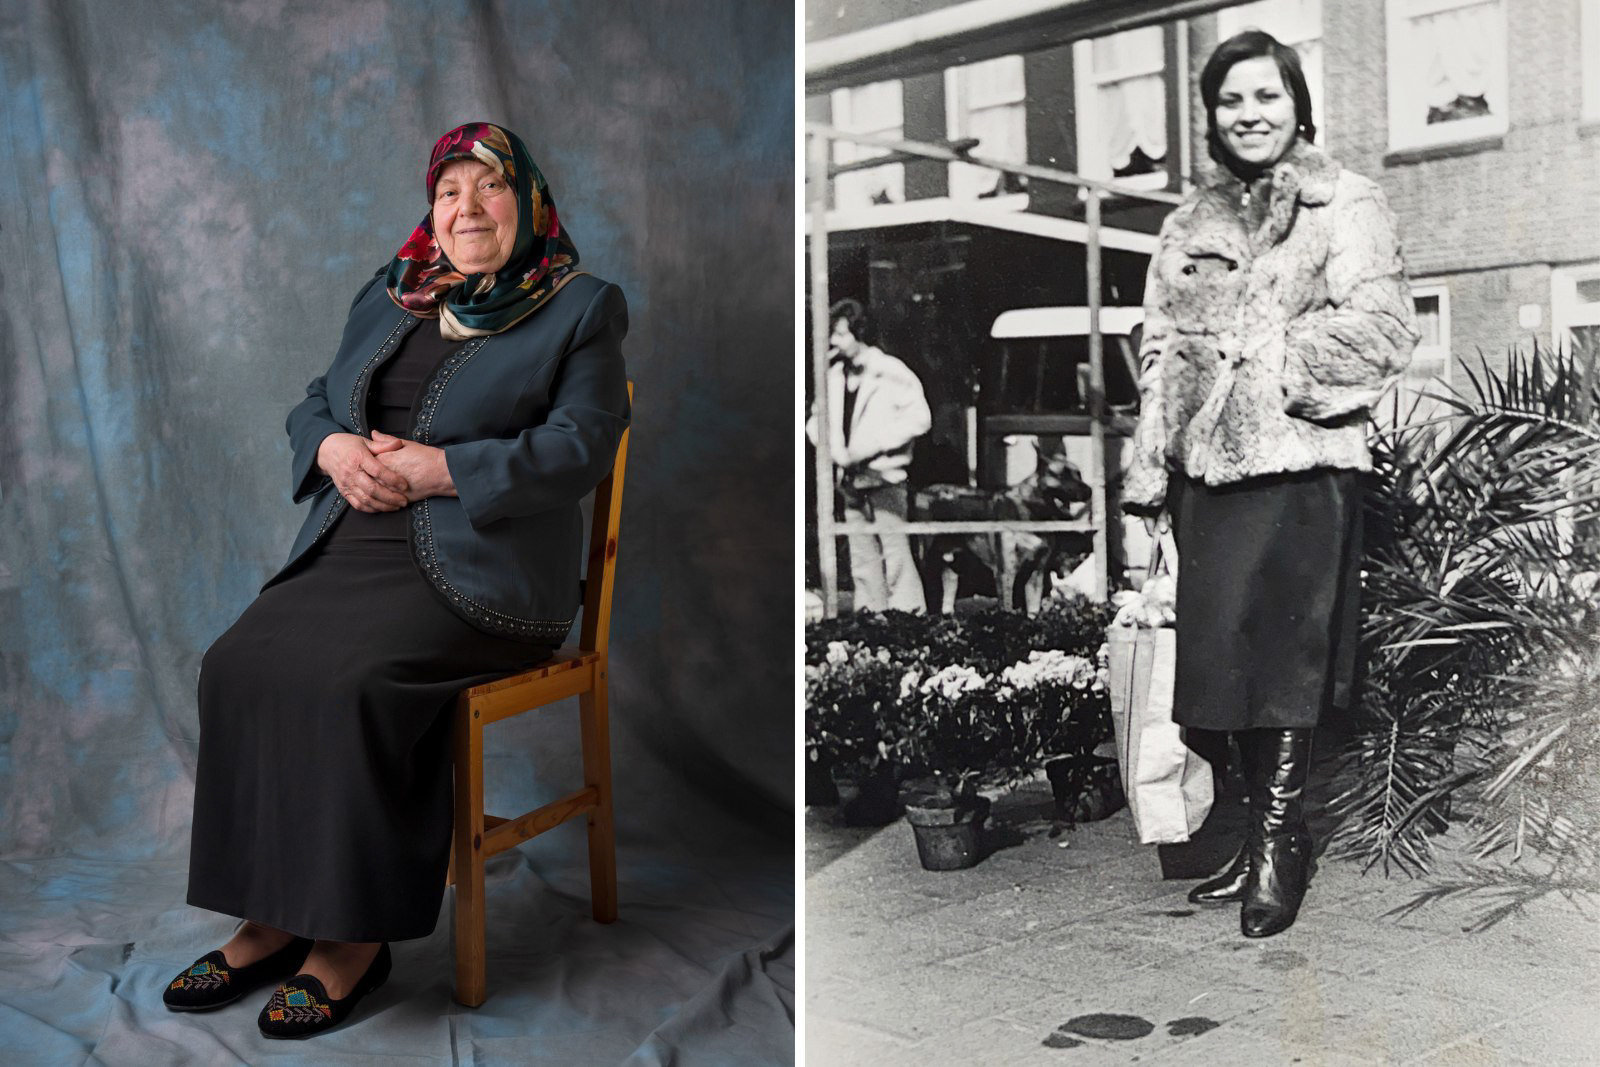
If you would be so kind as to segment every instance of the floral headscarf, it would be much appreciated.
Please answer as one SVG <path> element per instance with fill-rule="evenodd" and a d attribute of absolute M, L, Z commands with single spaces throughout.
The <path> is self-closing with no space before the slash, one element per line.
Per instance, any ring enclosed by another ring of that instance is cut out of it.
<path fill-rule="evenodd" d="M 385 283 L 394 302 L 420 318 L 439 317 L 442 335 L 451 340 L 490 335 L 508 329 L 541 306 L 571 277 L 580 256 L 561 225 L 545 179 L 531 159 L 523 142 L 513 133 L 490 123 L 467 123 L 443 135 L 434 147 L 425 181 L 430 209 L 390 264 Z M 438 173 L 447 162 L 471 158 L 492 167 L 504 177 L 516 196 L 518 211 L 517 233 L 509 260 L 498 272 L 465 274 L 451 264 L 434 235 L 431 209 Z"/>

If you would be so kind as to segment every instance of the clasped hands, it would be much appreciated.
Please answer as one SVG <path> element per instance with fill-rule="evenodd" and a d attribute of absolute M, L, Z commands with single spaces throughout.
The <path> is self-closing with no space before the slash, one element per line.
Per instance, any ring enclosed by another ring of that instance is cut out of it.
<path fill-rule="evenodd" d="M 341 496 L 356 510 L 370 513 L 395 511 L 416 501 L 435 496 L 455 496 L 456 492 L 442 449 L 372 430 L 371 439 L 352 433 L 333 433 L 322 441 L 317 454 L 317 466 L 331 479 Z"/>

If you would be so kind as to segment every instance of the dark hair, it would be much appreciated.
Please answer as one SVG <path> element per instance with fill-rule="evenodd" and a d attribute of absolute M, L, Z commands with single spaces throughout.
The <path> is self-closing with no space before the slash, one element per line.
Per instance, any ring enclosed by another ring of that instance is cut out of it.
<path fill-rule="evenodd" d="M 871 343 L 865 333 L 869 328 L 869 320 L 864 306 L 858 301 L 852 298 L 845 298 L 836 302 L 830 307 L 829 316 L 830 330 L 841 318 L 845 321 L 853 337 L 860 341 Z"/>
<path fill-rule="evenodd" d="M 1285 87 L 1294 99 L 1297 135 L 1307 142 L 1314 142 L 1316 131 L 1309 92 L 1298 53 L 1260 29 L 1247 29 L 1225 40 L 1213 51 L 1201 73 L 1200 89 L 1206 113 L 1208 151 L 1213 161 L 1226 166 L 1234 157 L 1223 142 L 1216 125 L 1215 114 L 1221 87 L 1230 69 L 1240 61 L 1268 56 L 1275 62 Z"/>

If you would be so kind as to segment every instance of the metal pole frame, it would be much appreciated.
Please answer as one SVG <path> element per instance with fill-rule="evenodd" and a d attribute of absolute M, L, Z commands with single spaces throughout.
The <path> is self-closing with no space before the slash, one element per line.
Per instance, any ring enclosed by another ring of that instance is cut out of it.
<path fill-rule="evenodd" d="M 1113 195 L 1176 206 L 1183 198 L 1172 193 L 1131 188 L 1053 168 L 988 159 L 945 147 L 874 135 L 848 133 L 826 124 L 808 122 L 808 191 L 810 210 L 811 303 L 817 503 L 818 557 L 825 617 L 834 617 L 838 610 L 837 537 L 876 531 L 870 524 L 837 522 L 834 518 L 834 473 L 828 431 L 830 424 L 827 386 L 829 318 L 828 246 L 826 216 L 830 148 L 836 139 L 880 147 L 898 155 L 949 162 L 964 162 L 1033 179 L 1077 187 L 1086 201 L 1086 281 L 1089 318 L 1089 401 L 1091 510 L 1088 523 L 1078 520 L 1016 521 L 913 521 L 895 527 L 905 534 L 976 533 L 1003 531 L 1092 531 L 1096 564 L 1095 598 L 1103 602 L 1108 596 L 1109 542 L 1106 527 L 1107 517 L 1103 340 L 1100 327 L 1102 303 L 1101 209 L 1104 196 Z"/>
<path fill-rule="evenodd" d="M 829 336 L 832 325 L 829 321 L 830 294 L 826 213 L 828 194 L 827 166 L 832 140 L 824 135 L 808 130 L 808 179 L 811 214 L 810 238 L 812 343 L 817 507 L 818 559 L 822 590 L 824 617 L 835 617 L 838 611 L 837 550 L 834 516 L 834 477 L 831 453 L 829 398 L 827 381 Z"/>
<path fill-rule="evenodd" d="M 1095 600 L 1103 602 L 1108 598 L 1109 564 L 1107 517 L 1104 406 L 1105 381 L 1103 359 L 1103 341 L 1100 325 L 1102 298 L 1102 266 L 1100 238 L 1102 190 L 1086 188 L 1086 290 L 1089 321 L 1089 419 L 1091 450 L 1091 522 L 1093 526 L 1093 548 L 1095 560 Z"/>

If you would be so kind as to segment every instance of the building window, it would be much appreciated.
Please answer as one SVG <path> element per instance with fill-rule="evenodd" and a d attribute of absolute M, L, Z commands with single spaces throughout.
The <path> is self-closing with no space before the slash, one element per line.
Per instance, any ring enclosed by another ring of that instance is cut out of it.
<path fill-rule="evenodd" d="M 1555 345 L 1587 364 L 1592 360 L 1600 363 L 1600 262 L 1583 266 L 1557 269 L 1552 272 L 1552 334 Z"/>
<path fill-rule="evenodd" d="M 1253 28 L 1264 30 L 1283 44 L 1294 48 L 1299 57 L 1308 86 L 1314 120 L 1318 128 L 1317 143 L 1326 146 L 1329 126 L 1324 105 L 1322 26 L 1322 0 L 1260 0 L 1225 9 L 1217 13 L 1219 39 L 1224 40 L 1246 29 Z"/>
<path fill-rule="evenodd" d="M 895 80 L 839 89 L 831 94 L 833 126 L 846 133 L 862 133 L 901 139 L 904 135 L 902 82 Z M 834 180 L 834 206 L 839 209 L 858 209 L 877 204 L 904 201 L 904 164 L 893 163 L 837 175 Z M 845 164 L 888 154 L 886 149 L 840 139 L 833 143 L 834 164 Z"/>
<path fill-rule="evenodd" d="M 1444 413 L 1444 405 L 1434 397 L 1447 390 L 1439 389 L 1440 384 L 1448 386 L 1451 376 L 1450 303 L 1448 287 L 1443 285 L 1417 285 L 1411 291 L 1418 326 L 1421 338 L 1404 373 L 1387 401 L 1380 404 L 1374 415 L 1381 425 L 1390 426 L 1426 420 Z"/>
<path fill-rule="evenodd" d="M 1024 62 L 1019 54 L 948 69 L 945 73 L 947 135 L 952 142 L 975 137 L 979 143 L 972 151 L 979 156 L 1006 162 L 1024 163 L 1027 159 L 1026 136 Z M 949 177 L 950 197 L 968 199 L 1000 195 L 1021 189 L 998 171 L 962 163 L 951 163 Z"/>
<path fill-rule="evenodd" d="M 1582 115 L 1585 122 L 1600 122 L 1600 0 L 1582 0 L 1581 17 L 1581 63 L 1583 88 L 1582 97 Z"/>
<path fill-rule="evenodd" d="M 1446 286 L 1416 286 L 1412 291 L 1415 313 L 1421 337 L 1406 373 L 1408 378 L 1424 381 L 1440 380 L 1448 381 L 1450 376 L 1450 316 L 1449 291 Z"/>
<path fill-rule="evenodd" d="M 1162 27 L 1153 26 L 1074 43 L 1078 162 L 1078 171 L 1085 177 L 1117 181 L 1142 188 L 1163 188 L 1167 183 L 1167 91 L 1165 79 L 1165 47 Z"/>
<path fill-rule="evenodd" d="M 1425 147 L 1502 134 L 1508 127 L 1506 16 L 1504 0 L 1388 0 L 1388 78 L 1390 145 L 1392 149 Z"/>

